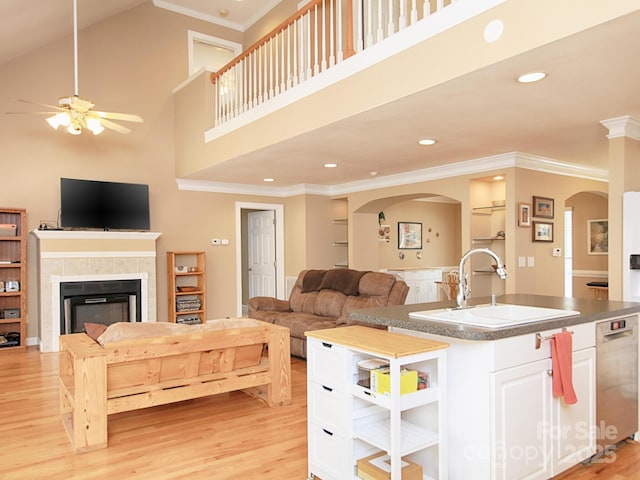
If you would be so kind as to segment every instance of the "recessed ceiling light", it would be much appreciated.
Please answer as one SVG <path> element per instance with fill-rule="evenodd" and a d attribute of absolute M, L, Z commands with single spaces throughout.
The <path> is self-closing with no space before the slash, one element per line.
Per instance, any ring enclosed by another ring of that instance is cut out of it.
<path fill-rule="evenodd" d="M 273 182 L 276 181 L 272 178 L 264 178 L 263 181 L 266 182 Z"/>
<path fill-rule="evenodd" d="M 378 175 L 380 173 L 377 171 L 370 171 L 370 176 L 374 177 Z"/>
<path fill-rule="evenodd" d="M 493 180 L 497 181 L 505 179 L 503 175 L 497 175 L 493 177 Z"/>
<path fill-rule="evenodd" d="M 546 73 L 542 72 L 532 72 L 521 75 L 516 79 L 520 83 L 531 83 L 539 81 L 543 79 L 547 76 Z"/>
<path fill-rule="evenodd" d="M 325 163 L 324 166 L 326 168 L 336 168 L 338 165 L 335 163 Z"/>
<path fill-rule="evenodd" d="M 421 145 L 429 146 L 430 145 L 434 145 L 436 142 L 436 140 L 426 138 L 428 139 L 422 139 L 417 142 Z"/>
<path fill-rule="evenodd" d="M 483 33 L 484 39 L 487 43 L 492 43 L 498 40 L 502 35 L 504 31 L 504 25 L 502 21 L 497 19 L 488 23 L 485 28 Z"/>

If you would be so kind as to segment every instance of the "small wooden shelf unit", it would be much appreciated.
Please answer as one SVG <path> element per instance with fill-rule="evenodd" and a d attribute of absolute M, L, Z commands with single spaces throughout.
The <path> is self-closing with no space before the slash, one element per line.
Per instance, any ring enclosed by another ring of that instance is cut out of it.
<path fill-rule="evenodd" d="M 207 318 L 206 309 L 206 257 L 204 252 L 167 252 L 168 296 L 168 321 L 175 323 L 197 324 L 206 322 Z"/>
<path fill-rule="evenodd" d="M 27 231 L 26 216 L 26 210 L 22 209 L 2 208 L 0 212 L 0 282 L 2 286 L 0 290 L 0 335 L 2 339 L 0 346 L 0 354 L 24 349 L 26 344 L 26 235 Z"/>

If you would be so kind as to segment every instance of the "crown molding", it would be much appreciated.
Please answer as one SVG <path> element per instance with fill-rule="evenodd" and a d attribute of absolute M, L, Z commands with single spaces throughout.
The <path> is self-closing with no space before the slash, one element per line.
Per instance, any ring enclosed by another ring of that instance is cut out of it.
<path fill-rule="evenodd" d="M 603 120 L 600 123 L 610 131 L 606 138 L 610 139 L 624 137 L 628 137 L 640 141 L 640 119 L 629 115 Z"/>
<path fill-rule="evenodd" d="M 210 23 L 242 32 L 244 32 L 248 27 L 244 25 L 226 20 L 221 18 L 184 7 L 182 7 L 168 1 L 162 0 L 153 0 L 153 5 L 160 8 L 179 14 L 187 16 Z"/>
<path fill-rule="evenodd" d="M 239 195 L 255 195 L 282 198 L 306 194 L 328 196 L 335 196 L 383 188 L 407 185 L 446 178 L 483 173 L 496 170 L 515 167 L 555 174 L 608 182 L 608 171 L 550 159 L 518 152 L 510 152 L 502 154 L 392 175 L 378 177 L 330 186 L 310 184 L 301 184 L 285 187 L 278 187 L 204 181 L 200 180 L 176 179 L 179 190 L 234 194 Z"/>
<path fill-rule="evenodd" d="M 272 9 L 279 4 L 282 0 L 273 0 L 265 5 L 263 8 L 257 11 L 244 23 L 233 22 L 219 17 L 177 5 L 167 0 L 153 0 L 153 5 L 160 8 L 176 13 L 238 31 L 245 32 Z"/>

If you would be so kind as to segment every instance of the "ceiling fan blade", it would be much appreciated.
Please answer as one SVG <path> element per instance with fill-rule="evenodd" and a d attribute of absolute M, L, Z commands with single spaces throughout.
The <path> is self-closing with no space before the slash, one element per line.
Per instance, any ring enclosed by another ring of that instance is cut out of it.
<path fill-rule="evenodd" d="M 54 109 L 57 111 L 63 111 L 67 109 L 65 109 L 55 105 L 44 104 L 31 101 L 22 99 L 15 99 L 15 102 L 16 101 L 33 105 L 41 106 Z"/>
<path fill-rule="evenodd" d="M 109 120 L 102 118 L 101 117 L 100 122 L 105 128 L 108 128 L 117 132 L 120 133 L 126 134 L 132 132 L 132 130 L 126 127 L 120 125 Z"/>
<path fill-rule="evenodd" d="M 54 115 L 60 112 L 46 111 L 30 111 L 28 112 L 5 112 L 5 114 L 10 114 L 8 115 L 15 114 L 19 114 L 17 115 L 24 114 L 30 114 L 49 115 Z"/>
<path fill-rule="evenodd" d="M 143 123 L 143 119 L 138 115 L 134 114 L 122 113 L 109 112 L 97 111 L 93 112 L 101 119 L 110 119 L 117 120 L 134 122 Z"/>

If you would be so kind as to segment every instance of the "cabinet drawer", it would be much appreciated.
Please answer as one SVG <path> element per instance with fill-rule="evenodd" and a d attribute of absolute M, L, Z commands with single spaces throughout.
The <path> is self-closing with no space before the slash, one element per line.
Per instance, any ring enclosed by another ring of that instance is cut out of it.
<path fill-rule="evenodd" d="M 352 450 L 352 442 L 328 429 L 323 428 L 311 422 L 308 426 L 308 437 L 309 441 L 308 450 L 308 460 L 310 473 L 320 477 L 324 480 L 341 480 L 345 479 L 345 472 L 353 471 Z"/>
<path fill-rule="evenodd" d="M 309 422 L 313 422 L 335 433 L 339 433 L 347 438 L 347 428 L 350 418 L 349 413 L 351 406 L 351 397 L 336 389 L 313 382 L 309 382 L 308 395 L 308 418 Z"/>
<path fill-rule="evenodd" d="M 352 356 L 351 352 L 344 347 L 308 337 L 307 340 L 307 372 L 308 380 L 345 392 L 347 389 L 352 366 L 350 364 Z"/>
<path fill-rule="evenodd" d="M 543 339 L 540 343 L 540 348 L 536 348 L 537 340 L 537 334 L 533 333 L 499 340 L 495 342 L 494 357 L 494 371 L 519 365 L 535 361 L 546 359 L 551 357 L 551 343 L 547 338 L 562 331 L 562 327 L 550 330 L 542 330 L 538 333 Z M 572 339 L 573 350 L 576 351 L 595 346 L 595 327 L 593 323 L 586 323 L 567 327 L 567 330 L 573 332 Z"/>

